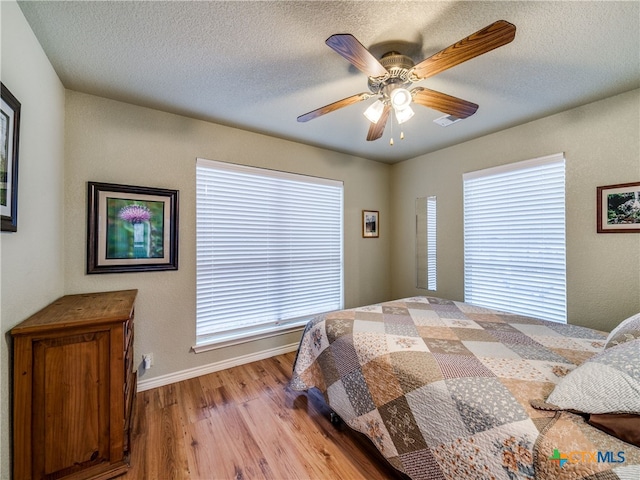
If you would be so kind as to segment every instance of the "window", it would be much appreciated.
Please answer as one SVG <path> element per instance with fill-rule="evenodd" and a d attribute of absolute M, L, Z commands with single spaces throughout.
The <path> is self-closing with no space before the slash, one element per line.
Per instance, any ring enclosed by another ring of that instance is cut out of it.
<path fill-rule="evenodd" d="M 436 212 L 437 200 L 435 196 L 429 196 L 427 199 L 427 289 L 433 291 L 437 290 L 437 283 L 436 242 Z"/>
<path fill-rule="evenodd" d="M 304 325 L 313 315 L 343 308 L 343 182 L 244 166 L 198 159 L 196 167 L 197 253 L 197 298 L 196 351 L 209 349 L 205 345 L 227 345 L 284 332 Z"/>
<path fill-rule="evenodd" d="M 437 265 L 436 261 L 437 255 L 436 245 L 437 245 L 436 229 L 437 217 L 436 212 L 437 200 L 436 196 L 416 198 L 416 267 L 417 279 L 416 284 L 417 288 L 426 289 L 433 291 L 437 291 Z"/>
<path fill-rule="evenodd" d="M 464 252 L 465 302 L 554 321 L 566 322 L 565 186 L 565 161 L 562 153 L 547 157 L 464 174 Z"/>

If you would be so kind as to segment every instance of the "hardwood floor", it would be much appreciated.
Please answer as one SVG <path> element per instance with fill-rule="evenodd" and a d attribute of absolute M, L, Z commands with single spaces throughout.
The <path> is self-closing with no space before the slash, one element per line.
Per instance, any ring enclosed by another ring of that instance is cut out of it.
<path fill-rule="evenodd" d="M 295 356 L 295 352 L 138 393 L 132 443 L 131 468 L 122 479 L 131 480 L 205 479 L 210 480 L 287 479 L 336 479 L 361 480 L 406 478 L 390 466 L 366 438 L 343 425 L 336 427 L 329 422 L 329 411 L 318 391 L 296 392 L 287 388 Z"/>

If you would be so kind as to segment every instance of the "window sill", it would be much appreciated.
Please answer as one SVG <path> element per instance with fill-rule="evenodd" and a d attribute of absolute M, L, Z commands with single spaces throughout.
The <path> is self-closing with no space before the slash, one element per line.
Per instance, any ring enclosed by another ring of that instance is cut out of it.
<path fill-rule="evenodd" d="M 192 346 L 191 350 L 196 354 L 251 342 L 264 339 L 296 332 L 304 330 L 307 322 L 306 320 L 303 324 L 286 325 L 281 329 L 255 333 L 253 334 L 246 334 L 242 336 L 226 337 L 214 340 L 204 343 Z"/>

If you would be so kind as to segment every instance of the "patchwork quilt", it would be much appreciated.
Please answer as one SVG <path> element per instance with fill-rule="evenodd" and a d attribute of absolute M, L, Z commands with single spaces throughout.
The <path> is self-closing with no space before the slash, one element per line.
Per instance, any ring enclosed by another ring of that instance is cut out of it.
<path fill-rule="evenodd" d="M 606 434 L 587 424 L 583 417 L 572 413 L 534 409 L 531 400 L 546 399 L 560 380 L 578 365 L 603 349 L 607 334 L 586 328 L 540 320 L 433 297 L 415 297 L 330 313 L 313 320 L 307 325 L 298 350 L 290 386 L 294 390 L 319 389 L 330 407 L 352 428 L 365 434 L 392 465 L 413 479 L 591 479 L 640 478 L 640 449 Z"/>

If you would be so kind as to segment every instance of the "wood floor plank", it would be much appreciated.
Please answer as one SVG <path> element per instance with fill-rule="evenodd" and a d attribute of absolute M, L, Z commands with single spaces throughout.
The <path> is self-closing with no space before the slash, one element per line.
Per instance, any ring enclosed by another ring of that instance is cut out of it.
<path fill-rule="evenodd" d="M 295 358 L 295 351 L 278 356 L 139 393 L 137 397 L 136 414 L 132 431 L 131 469 L 121 478 L 125 480 L 242 480 L 407 479 L 389 465 L 366 438 L 344 426 L 336 427 L 328 420 L 329 410 L 318 391 L 294 392 L 287 387 Z"/>
<path fill-rule="evenodd" d="M 233 467 L 235 478 L 250 479 L 271 479 L 275 480 L 282 477 L 275 476 L 262 450 L 242 418 L 237 408 L 230 408 L 221 413 L 212 415 L 211 422 L 216 431 L 220 432 L 224 440 L 216 445 L 220 453 L 224 455 L 229 459 L 219 463 L 226 469 Z"/>
<path fill-rule="evenodd" d="M 288 427 L 288 425 L 282 423 L 278 417 L 271 415 L 265 415 L 264 412 L 270 411 L 269 406 L 265 406 L 263 399 L 257 399 L 244 403 L 239 409 L 254 437 L 263 451 L 269 463 L 277 467 L 277 478 L 288 479 L 297 478 L 303 472 L 317 479 L 323 473 L 316 461 L 309 461 L 306 455 L 301 455 L 300 450 L 308 452 L 303 440 L 295 435 Z"/>

